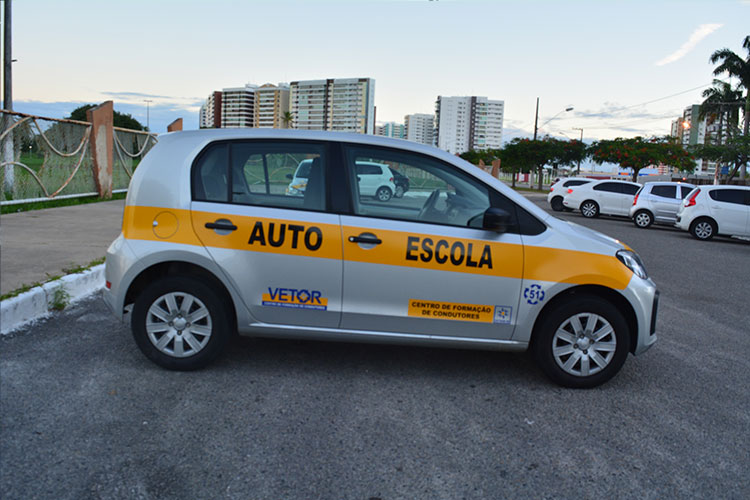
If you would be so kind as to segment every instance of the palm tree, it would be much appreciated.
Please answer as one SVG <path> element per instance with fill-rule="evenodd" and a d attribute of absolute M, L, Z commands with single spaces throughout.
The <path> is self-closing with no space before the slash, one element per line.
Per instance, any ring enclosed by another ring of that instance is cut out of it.
<path fill-rule="evenodd" d="M 745 91 L 744 122 L 743 135 L 747 136 L 750 128 L 750 34 L 743 40 L 743 48 L 748 51 L 748 56 L 744 59 L 728 48 L 721 49 L 716 51 L 711 55 L 710 60 L 712 64 L 720 63 L 714 70 L 714 75 L 719 76 L 726 73 L 731 77 L 739 79 L 738 89 Z M 741 178 L 744 179 L 746 174 L 746 160 L 743 164 Z"/>
<path fill-rule="evenodd" d="M 719 128 L 715 143 L 721 145 L 723 138 L 723 132 L 724 118 L 727 117 L 727 124 L 729 128 L 729 134 L 732 134 L 737 127 L 739 119 L 739 108 L 742 103 L 742 91 L 739 89 L 732 89 L 730 84 L 721 80 L 714 79 L 713 84 L 714 86 L 703 91 L 702 96 L 704 99 L 700 106 L 699 118 L 702 119 L 709 117 L 714 121 L 718 118 L 719 122 Z"/>
<path fill-rule="evenodd" d="M 293 116 L 293 114 L 289 111 L 285 111 L 283 114 L 282 119 L 284 123 L 286 128 L 292 128 Z"/>

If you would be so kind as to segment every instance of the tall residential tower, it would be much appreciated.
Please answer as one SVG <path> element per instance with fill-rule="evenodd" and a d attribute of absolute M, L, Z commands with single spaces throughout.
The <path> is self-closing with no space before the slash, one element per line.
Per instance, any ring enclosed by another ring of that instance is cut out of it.
<path fill-rule="evenodd" d="M 437 147 L 455 154 L 460 154 L 470 150 L 496 149 L 501 148 L 504 108 L 504 101 L 490 100 L 486 97 L 471 96 L 459 97 L 451 97 L 437 96 L 435 120 L 437 134 L 436 143 Z"/>

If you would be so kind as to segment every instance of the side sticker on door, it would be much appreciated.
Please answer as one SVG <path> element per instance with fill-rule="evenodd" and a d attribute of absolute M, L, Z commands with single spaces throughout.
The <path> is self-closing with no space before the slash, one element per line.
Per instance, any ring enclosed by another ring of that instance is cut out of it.
<path fill-rule="evenodd" d="M 320 310 L 323 311 L 327 310 L 327 298 L 323 297 L 321 291 L 314 290 L 287 288 L 274 288 L 268 287 L 268 293 L 262 294 L 262 306 L 286 307 L 290 308 Z"/>
<path fill-rule="evenodd" d="M 511 322 L 511 318 L 512 308 L 507 306 L 498 306 L 456 303 L 411 299 L 409 302 L 408 315 L 413 317 L 467 321 L 490 323 L 500 323 L 507 324 Z"/>

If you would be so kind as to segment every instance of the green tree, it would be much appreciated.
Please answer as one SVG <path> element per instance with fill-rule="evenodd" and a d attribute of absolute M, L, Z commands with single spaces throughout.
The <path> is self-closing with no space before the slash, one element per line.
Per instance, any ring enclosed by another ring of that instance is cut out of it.
<path fill-rule="evenodd" d="M 113 113 L 113 126 L 134 130 L 146 130 L 148 129 L 129 114 L 121 113 L 115 110 Z M 80 121 L 88 121 L 87 116 L 87 111 L 97 106 L 94 104 L 87 104 L 74 109 L 71 113 L 68 119 Z"/>
<path fill-rule="evenodd" d="M 691 154 L 683 148 L 679 142 L 673 137 L 655 137 L 647 140 L 639 136 L 634 138 L 617 138 L 613 140 L 604 140 L 595 142 L 590 149 L 593 161 L 599 164 L 606 163 L 615 163 L 625 168 L 631 168 L 633 172 L 633 181 L 637 181 L 638 174 L 641 169 L 651 166 L 666 165 L 683 171 L 692 172 L 695 167 L 695 162 Z"/>
<path fill-rule="evenodd" d="M 549 162 L 554 156 L 555 145 L 547 137 L 543 140 L 533 140 L 522 138 L 515 138 L 504 146 L 501 152 L 502 168 L 504 171 L 513 173 L 513 185 L 515 188 L 515 174 L 521 172 L 532 172 L 535 168 L 539 170 L 541 177 L 541 170 L 545 164 Z"/>
<path fill-rule="evenodd" d="M 745 91 L 744 118 L 743 135 L 747 136 L 750 128 L 750 34 L 744 38 L 742 46 L 748 51 L 748 55 L 744 58 L 727 48 L 720 49 L 714 52 L 709 59 L 712 64 L 718 64 L 712 73 L 716 76 L 726 74 L 739 80 L 738 88 Z M 745 179 L 746 171 L 747 156 L 742 160 L 742 173 L 741 178 Z"/>
<path fill-rule="evenodd" d="M 721 164 L 726 164 L 733 165 L 733 170 L 728 179 L 730 182 L 733 175 L 746 158 L 750 157 L 750 136 L 746 135 L 734 135 L 727 140 L 725 144 L 698 144 L 690 147 L 690 151 L 696 157 L 711 161 L 715 161 Z"/>
<path fill-rule="evenodd" d="M 701 93 L 704 100 L 700 106 L 699 119 L 709 118 L 713 120 L 719 119 L 719 129 L 715 142 L 717 144 L 721 144 L 724 135 L 723 130 L 725 116 L 727 119 L 727 125 L 729 129 L 729 133 L 733 134 L 739 121 L 739 109 L 742 104 L 742 93 L 740 89 L 732 89 L 731 84 L 714 78 L 713 87 L 706 89 Z"/>
<path fill-rule="evenodd" d="M 282 119 L 287 129 L 288 128 L 292 128 L 293 120 L 293 114 L 289 111 L 285 111 L 282 116 Z"/>

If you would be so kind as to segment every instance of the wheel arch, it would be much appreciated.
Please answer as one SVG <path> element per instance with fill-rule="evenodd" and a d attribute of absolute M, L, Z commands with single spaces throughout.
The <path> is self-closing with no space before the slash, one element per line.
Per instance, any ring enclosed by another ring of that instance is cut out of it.
<path fill-rule="evenodd" d="M 565 301 L 573 298 L 577 295 L 590 295 L 605 299 L 614 305 L 623 315 L 628 326 L 630 345 L 630 352 L 633 353 L 637 345 L 638 335 L 638 323 L 636 314 L 634 308 L 626 298 L 615 290 L 599 285 L 580 285 L 563 290 L 552 298 L 545 305 L 537 316 L 533 326 L 529 345 L 533 344 L 538 336 L 537 332 L 543 322 L 544 318 L 560 304 Z"/>
<path fill-rule="evenodd" d="M 202 266 L 186 261 L 171 260 L 154 264 L 142 270 L 131 282 L 125 294 L 124 305 L 126 306 L 135 302 L 137 296 L 152 282 L 166 276 L 190 276 L 209 284 L 221 295 L 221 299 L 228 305 L 234 332 L 237 328 L 237 313 L 232 295 L 223 282 L 210 271 Z"/>

